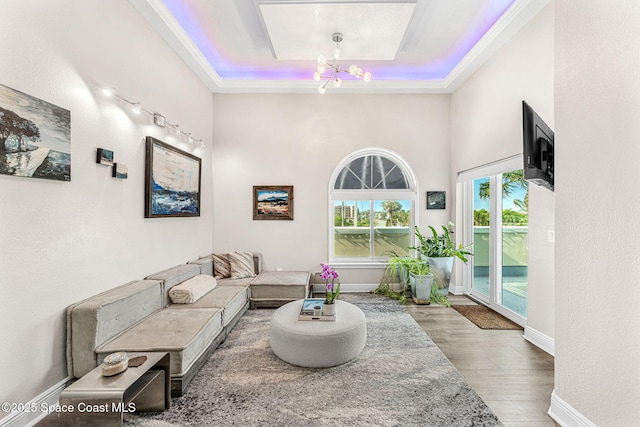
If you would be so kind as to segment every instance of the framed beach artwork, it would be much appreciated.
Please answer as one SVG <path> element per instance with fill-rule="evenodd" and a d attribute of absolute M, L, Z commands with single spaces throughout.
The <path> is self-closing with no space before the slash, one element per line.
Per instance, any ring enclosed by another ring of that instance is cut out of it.
<path fill-rule="evenodd" d="M 201 159 L 198 157 L 151 137 L 146 136 L 145 192 L 145 218 L 170 217 L 185 217 L 200 216 L 201 172 Z"/>
<path fill-rule="evenodd" d="M 120 179 L 127 179 L 128 177 L 128 168 L 126 165 L 119 163 L 114 163 L 112 169 L 112 177 Z"/>
<path fill-rule="evenodd" d="M 103 165 L 112 166 L 114 165 L 114 152 L 110 150 L 102 148 L 97 148 L 97 155 L 96 162 Z"/>
<path fill-rule="evenodd" d="M 70 111 L 40 99 L 0 84 L 0 174 L 24 177 L 29 177 L 63 181 L 71 181 L 71 138 Z"/>
<path fill-rule="evenodd" d="M 253 220 L 293 220 L 293 186 L 253 186 Z"/>

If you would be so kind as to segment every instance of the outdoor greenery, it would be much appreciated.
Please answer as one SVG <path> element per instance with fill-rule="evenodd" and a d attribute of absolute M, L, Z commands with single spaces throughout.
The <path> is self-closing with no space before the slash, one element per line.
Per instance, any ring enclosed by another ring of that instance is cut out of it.
<path fill-rule="evenodd" d="M 354 201 L 344 201 L 343 204 L 335 206 L 334 219 L 334 226 L 339 227 L 351 227 L 356 225 L 359 227 L 370 227 L 372 218 L 370 209 L 363 209 Z M 410 211 L 404 209 L 401 203 L 396 200 L 386 200 L 381 202 L 381 210 L 376 210 L 373 215 L 374 226 L 397 227 L 408 227 L 410 224 Z"/>
<path fill-rule="evenodd" d="M 502 214 L 502 224 L 508 226 L 523 226 L 528 225 L 528 215 L 529 189 L 527 181 L 524 178 L 523 169 L 502 174 L 502 190 L 503 198 L 510 197 L 519 188 L 526 190 L 523 200 L 514 199 L 513 203 L 521 211 L 516 211 L 512 209 L 503 209 Z M 489 212 L 485 209 L 474 210 L 474 226 L 490 226 Z M 485 200 L 490 200 L 490 182 L 487 178 L 487 180 L 480 182 L 478 191 L 480 199 Z"/>
<path fill-rule="evenodd" d="M 528 225 L 528 213 L 526 212 L 515 211 L 511 209 L 504 209 L 502 212 L 502 224 L 506 226 L 524 226 Z M 489 212 L 485 209 L 474 210 L 474 226 L 490 226 Z"/>

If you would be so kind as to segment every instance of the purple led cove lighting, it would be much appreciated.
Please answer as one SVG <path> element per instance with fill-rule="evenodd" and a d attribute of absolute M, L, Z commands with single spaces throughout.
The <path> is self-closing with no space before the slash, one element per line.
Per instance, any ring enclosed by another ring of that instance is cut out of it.
<path fill-rule="evenodd" d="M 197 14 L 186 5 L 184 0 L 162 0 L 165 5 L 205 57 L 221 78 L 243 80 L 247 79 L 270 80 L 312 80 L 315 69 L 315 61 L 309 61 L 309 70 L 301 70 L 293 66 L 289 66 L 284 62 L 280 62 L 272 69 L 257 69 L 242 65 L 233 60 L 234 52 L 224 52 L 224 46 L 214 46 L 215 41 L 208 35 L 204 26 L 198 19 Z M 511 6 L 516 0 L 492 0 L 486 7 L 482 15 L 482 20 L 477 22 L 444 56 L 436 60 L 407 67 L 399 67 L 391 65 L 385 65 L 388 61 L 366 61 L 359 64 L 362 68 L 372 71 L 373 80 L 443 80 Z M 356 79 L 346 74 L 344 80 Z"/>
<path fill-rule="evenodd" d="M 446 78 L 449 74 L 456 66 L 482 38 L 511 6 L 516 0 L 494 0 L 486 8 L 483 14 L 483 20 L 479 22 L 465 34 L 447 54 L 437 60 L 410 68 L 399 69 L 392 66 L 390 67 L 383 66 L 374 68 L 376 80 L 440 80 Z"/>

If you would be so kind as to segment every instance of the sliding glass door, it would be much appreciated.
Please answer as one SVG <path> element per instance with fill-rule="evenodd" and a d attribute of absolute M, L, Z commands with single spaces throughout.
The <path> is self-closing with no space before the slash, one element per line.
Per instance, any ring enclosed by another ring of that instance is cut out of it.
<path fill-rule="evenodd" d="M 528 213 L 528 184 L 524 179 L 522 169 L 512 169 L 521 165 L 520 158 L 502 163 L 461 174 L 459 179 L 463 185 L 465 202 L 463 206 L 467 236 L 473 243 L 473 256 L 468 264 L 466 289 L 470 295 L 482 301 L 498 312 L 523 325 L 527 317 Z"/>

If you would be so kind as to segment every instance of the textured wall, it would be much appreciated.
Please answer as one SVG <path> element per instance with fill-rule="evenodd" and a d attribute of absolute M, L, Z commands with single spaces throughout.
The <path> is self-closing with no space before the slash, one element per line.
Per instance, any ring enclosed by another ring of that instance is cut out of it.
<path fill-rule="evenodd" d="M 638 225 L 640 175 L 639 170 L 640 149 L 638 128 L 640 113 L 640 48 L 640 3 L 632 0 L 615 2 L 573 1 L 556 1 L 555 52 L 555 88 L 557 188 L 556 195 L 556 279 L 557 319 L 555 394 L 596 426 L 639 426 L 640 372 L 638 357 L 640 337 L 640 285 L 640 229 Z"/>
<path fill-rule="evenodd" d="M 328 259 L 328 189 L 330 176 L 337 165 L 345 156 L 362 147 L 375 146 L 390 149 L 408 161 L 418 178 L 420 197 L 417 205 L 420 226 L 426 228 L 427 224 L 447 224 L 448 211 L 426 211 L 426 190 L 448 190 L 449 156 L 449 95 L 354 95 L 336 94 L 339 90 L 323 95 L 214 95 L 214 247 L 215 251 L 256 250 L 263 252 L 268 268 L 319 270 L 319 263 Z M 294 185 L 295 221 L 252 221 L 252 185 Z M 348 271 L 340 269 L 346 283 L 379 283 L 381 272 Z"/>
<path fill-rule="evenodd" d="M 212 244 L 211 116 L 212 112 L 211 94 L 164 42 L 154 33 L 126 0 L 82 1 L 69 0 L 43 1 L 7 0 L 2 5 L 2 36 L 0 40 L 0 83 L 62 107 L 71 111 L 72 182 L 65 182 L 0 175 L 0 340 L 3 350 L 0 354 L 0 402 L 27 402 L 66 378 L 65 357 L 65 310 L 67 306 L 86 297 L 210 252 Z M 208 143 L 209 147 L 194 153 L 203 156 L 202 218 L 144 219 L 144 135 L 151 135 L 170 143 L 178 143 L 176 137 L 153 125 L 148 116 L 136 116 L 120 102 L 103 98 L 97 88 L 103 84 L 115 86 L 127 98 L 140 101 L 153 111 L 158 111 Z M 114 150 L 116 160 L 129 166 L 129 180 L 111 179 L 111 169 L 94 163 L 97 146 Z"/>
<path fill-rule="evenodd" d="M 511 39 L 482 67 L 451 96 L 451 141 L 452 159 L 451 178 L 454 183 L 458 172 L 479 166 L 522 153 L 522 100 L 526 100 L 550 127 L 554 128 L 553 95 L 553 31 L 554 21 L 553 6 L 549 5 Z M 547 241 L 547 230 L 554 230 L 554 194 L 546 189 L 531 184 L 529 199 L 529 249 L 528 326 L 551 338 L 554 338 L 554 244 Z"/>

